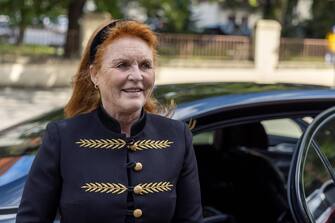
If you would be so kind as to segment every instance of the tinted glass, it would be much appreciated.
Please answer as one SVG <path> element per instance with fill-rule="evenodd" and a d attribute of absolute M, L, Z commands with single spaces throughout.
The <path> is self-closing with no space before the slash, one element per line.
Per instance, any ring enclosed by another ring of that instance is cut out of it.
<path fill-rule="evenodd" d="M 321 150 L 330 162 L 331 165 L 334 170 L 335 166 L 335 118 L 332 118 L 322 125 L 316 133 L 313 139 L 319 146 Z"/>
<path fill-rule="evenodd" d="M 332 175 L 334 171 L 335 159 L 335 118 L 332 117 L 321 123 L 314 133 L 313 136 L 308 143 L 307 153 L 305 159 L 301 183 L 303 187 L 304 197 L 305 201 L 312 218 L 319 223 L 328 223 L 335 222 L 335 186 Z"/>
<path fill-rule="evenodd" d="M 330 175 L 325 166 L 318 155 L 317 155 L 315 146 L 311 145 L 308 152 L 305 163 L 302 182 L 304 190 L 306 203 L 311 215 L 316 222 L 325 222 L 329 223 L 331 222 L 335 222 L 333 218 L 334 213 L 335 197 L 335 186 Z"/>

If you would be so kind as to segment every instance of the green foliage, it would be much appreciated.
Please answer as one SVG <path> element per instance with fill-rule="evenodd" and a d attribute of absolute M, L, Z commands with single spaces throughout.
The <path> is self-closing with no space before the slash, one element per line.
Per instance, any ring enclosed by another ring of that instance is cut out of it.
<path fill-rule="evenodd" d="M 305 26 L 306 34 L 308 37 L 319 38 L 325 38 L 326 34 L 330 31 L 332 26 L 335 25 L 335 1 L 318 1 L 314 0 L 312 6 L 312 19 L 306 22 Z"/>
<path fill-rule="evenodd" d="M 54 47 L 48 46 L 39 45 L 27 44 L 23 44 L 19 46 L 15 46 L 10 44 L 0 44 L 0 53 L 2 56 L 9 55 L 29 56 L 53 56 L 56 54 L 56 50 Z"/>
<path fill-rule="evenodd" d="M 97 12 L 107 12 L 113 17 L 111 18 L 119 19 L 124 17 L 124 12 L 123 14 L 122 8 L 126 2 L 127 3 L 129 2 L 126 0 L 122 1 L 114 0 L 113 1 L 109 0 L 95 0 L 94 4 L 95 3 L 97 8 Z"/>
<path fill-rule="evenodd" d="M 148 18 L 160 18 L 165 24 L 165 28 L 161 31 L 170 32 L 184 32 L 190 29 L 191 23 L 190 17 L 191 13 L 190 8 L 191 4 L 191 0 L 139 0 L 138 2 L 145 10 Z"/>
<path fill-rule="evenodd" d="M 44 16 L 55 17 L 65 12 L 64 4 L 66 0 L 58 1 L 60 0 L 0 0 L 0 14 L 4 14 L 9 16 L 11 25 L 14 26 L 18 26 L 23 25 L 27 26 L 32 24 L 34 20 L 39 19 Z"/>
<path fill-rule="evenodd" d="M 212 0 L 212 2 L 217 2 L 224 8 L 228 8 L 234 10 L 239 9 L 243 9 L 247 10 L 252 11 L 260 9 L 259 0 L 252 0 L 254 1 L 246 0 L 238 0 L 240 1 L 232 0 L 223 0 L 225 1 L 219 0 Z"/>
<path fill-rule="evenodd" d="M 233 0 L 211 0 L 214 2 L 218 2 L 223 8 L 236 9 L 244 9 L 248 11 L 253 12 L 259 11 L 262 12 L 264 20 L 265 19 L 273 19 L 282 22 L 284 15 L 285 15 L 288 8 L 288 4 L 292 5 L 296 5 L 297 0 L 282 0 L 278 1 L 268 0 L 237 0 L 239 1 Z"/>
<path fill-rule="evenodd" d="M 19 44 L 23 41 L 24 32 L 27 26 L 32 25 L 34 21 L 38 21 L 45 16 L 54 17 L 64 12 L 64 3 L 66 0 L 57 1 L 55 0 L 0 0 L 0 14 L 4 14 L 9 16 L 10 20 L 10 24 L 14 27 L 19 27 L 19 35 L 17 41 Z"/>
<path fill-rule="evenodd" d="M 34 2 L 31 0 L 27 1 L 21 0 L 1 0 L 0 5 L 0 13 L 8 15 L 10 19 L 10 23 L 15 26 L 16 25 L 27 25 L 31 23 L 33 18 L 34 18 L 34 10 L 32 10 L 34 7 Z"/>

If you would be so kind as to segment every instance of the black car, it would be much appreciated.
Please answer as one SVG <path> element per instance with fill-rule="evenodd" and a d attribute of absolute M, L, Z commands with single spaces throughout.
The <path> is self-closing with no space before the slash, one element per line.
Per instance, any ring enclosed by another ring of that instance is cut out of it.
<path fill-rule="evenodd" d="M 193 133 L 193 144 L 197 157 L 205 222 L 236 222 L 276 222 L 280 223 L 293 222 L 335 222 L 335 174 L 333 170 L 335 163 L 335 109 L 331 108 L 335 103 L 335 91 L 326 87 L 284 84 L 223 83 L 160 85 L 155 91 L 156 96 L 162 104 L 173 102 L 177 104 L 172 118 L 187 122 Z M 0 132 L 0 222 L 15 222 L 15 216 L 29 168 L 39 147 L 45 126 L 49 121 L 63 118 L 62 108 L 6 129 Z"/>

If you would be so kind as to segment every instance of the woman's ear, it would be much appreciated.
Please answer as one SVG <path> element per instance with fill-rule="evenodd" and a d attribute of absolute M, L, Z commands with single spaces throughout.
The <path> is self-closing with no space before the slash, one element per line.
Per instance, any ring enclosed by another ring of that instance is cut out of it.
<path fill-rule="evenodd" d="M 98 84 L 98 77 L 97 73 L 98 73 L 94 65 L 90 65 L 89 68 L 89 72 L 91 80 L 96 87 Z"/>

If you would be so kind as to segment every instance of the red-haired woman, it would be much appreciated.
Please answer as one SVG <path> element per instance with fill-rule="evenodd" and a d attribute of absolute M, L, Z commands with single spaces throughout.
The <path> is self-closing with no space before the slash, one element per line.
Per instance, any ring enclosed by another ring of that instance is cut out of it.
<path fill-rule="evenodd" d="M 187 126 L 181 122 L 159 115 L 159 107 L 152 95 L 155 77 L 155 69 L 157 38 L 147 25 L 134 21 L 124 20 L 115 20 L 102 25 L 92 36 L 84 52 L 78 71 L 75 76 L 73 94 L 64 110 L 68 119 L 50 123 L 47 128 L 42 145 L 36 157 L 27 180 L 17 216 L 17 223 L 32 222 L 48 223 L 54 220 L 57 210 L 59 210 L 61 223 L 148 222 L 160 223 L 177 222 L 202 222 L 202 210 L 196 160 L 192 146 L 192 136 Z"/>

